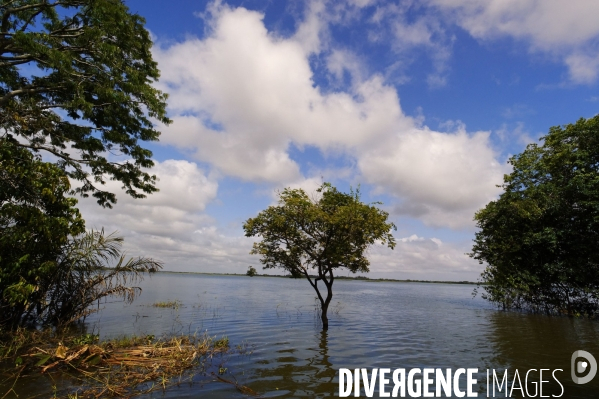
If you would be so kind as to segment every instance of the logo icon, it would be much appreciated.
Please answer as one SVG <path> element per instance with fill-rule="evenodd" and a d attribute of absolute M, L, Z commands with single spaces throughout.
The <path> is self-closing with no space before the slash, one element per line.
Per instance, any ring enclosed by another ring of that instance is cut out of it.
<path fill-rule="evenodd" d="M 590 353 L 583 350 L 578 350 L 573 353 L 571 359 L 571 374 L 573 382 L 577 384 L 585 384 L 591 381 L 595 376 L 597 372 L 597 363 L 595 358 Z M 578 375 L 585 373 L 587 372 L 586 376 L 578 377 Z"/>

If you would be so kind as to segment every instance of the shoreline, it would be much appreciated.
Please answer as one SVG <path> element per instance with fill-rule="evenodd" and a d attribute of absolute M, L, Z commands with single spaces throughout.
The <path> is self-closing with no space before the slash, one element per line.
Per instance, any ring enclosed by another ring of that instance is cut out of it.
<path fill-rule="evenodd" d="M 443 284 L 477 285 L 479 285 L 479 282 L 465 281 L 451 281 L 429 280 L 400 279 L 378 278 L 372 278 L 360 276 L 355 277 L 341 276 L 336 276 L 335 280 L 365 281 L 368 282 L 388 282 L 411 283 Z M 170 271 L 160 270 L 153 273 L 178 274 L 190 274 L 199 275 L 222 276 L 235 276 L 250 277 L 245 274 L 237 273 L 215 273 L 201 272 L 179 271 Z M 282 278 L 293 278 L 288 275 L 257 274 L 255 277 Z"/>

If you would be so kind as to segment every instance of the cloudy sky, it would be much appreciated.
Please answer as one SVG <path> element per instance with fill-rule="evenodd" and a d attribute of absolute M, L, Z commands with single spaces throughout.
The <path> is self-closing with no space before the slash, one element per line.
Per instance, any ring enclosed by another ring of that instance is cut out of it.
<path fill-rule="evenodd" d="M 259 266 L 258 258 L 248 254 L 253 240 L 243 236 L 242 222 L 275 202 L 277 189 L 300 186 L 311 193 L 324 179 L 344 190 L 360 185 L 364 202 L 381 201 L 397 226 L 397 249 L 371 248 L 371 277 L 459 280 L 476 280 L 484 267 L 467 257 L 475 230 L 473 213 L 498 196 L 503 174 L 510 171 L 507 159 L 544 135 L 550 127 L 594 116 L 599 105 L 599 2 L 592 0 L 450 0 L 380 1 L 373 0 L 199 1 L 125 0 L 131 10 L 145 17 L 154 39 L 154 55 L 163 76 L 157 86 L 169 94 L 168 109 L 173 125 L 161 127 L 161 142 L 148 145 L 154 153 L 160 192 L 142 200 L 129 199 L 122 191 L 113 210 L 102 210 L 92 200 L 79 202 L 89 227 L 117 230 L 126 238 L 128 254 L 152 256 L 165 262 L 166 270 L 209 272 L 244 273 L 249 265 Z"/>

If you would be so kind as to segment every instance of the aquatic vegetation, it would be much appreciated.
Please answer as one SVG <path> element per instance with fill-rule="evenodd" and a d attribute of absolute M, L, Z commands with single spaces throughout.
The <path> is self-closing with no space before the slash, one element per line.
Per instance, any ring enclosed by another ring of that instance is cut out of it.
<path fill-rule="evenodd" d="M 182 304 L 180 301 L 174 300 L 176 301 L 165 301 L 157 302 L 152 305 L 154 307 L 162 308 L 166 308 L 179 309 Z"/>
<path fill-rule="evenodd" d="M 72 382 L 68 388 L 53 386 L 55 397 L 83 398 L 92 397 L 130 397 L 164 389 L 186 381 L 190 382 L 195 375 L 210 372 L 210 367 L 215 367 L 219 375 L 225 374 L 227 370 L 223 361 L 213 366 L 212 361 L 231 352 L 228 336 L 217 339 L 206 334 L 179 335 L 156 338 L 152 335 L 142 336 L 126 336 L 99 342 L 96 335 L 88 334 L 77 336 L 61 335 L 51 331 L 33 331 L 21 329 L 12 334 L 3 336 L 0 345 L 0 361 L 10 366 L 3 371 L 14 382 L 7 393 L 11 392 L 19 379 L 26 378 L 39 374 L 68 376 Z M 221 378 L 215 380 L 232 384 L 243 393 L 252 394 L 251 389 Z"/>
<path fill-rule="evenodd" d="M 228 349 L 229 347 L 229 341 L 228 337 L 225 336 L 221 338 L 221 339 L 213 341 L 213 344 L 214 348 L 223 349 Z"/>

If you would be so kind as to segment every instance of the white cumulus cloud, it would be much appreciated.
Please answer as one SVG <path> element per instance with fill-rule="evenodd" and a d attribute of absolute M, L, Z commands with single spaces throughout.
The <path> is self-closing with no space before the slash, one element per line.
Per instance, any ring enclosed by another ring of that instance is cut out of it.
<path fill-rule="evenodd" d="M 367 181 L 377 186 L 380 191 L 392 193 L 402 201 L 394 208 L 397 213 L 419 218 L 429 225 L 439 227 L 464 228 L 473 227 L 472 217 L 475 211 L 498 195 L 500 190 L 495 186 L 500 183 L 507 169 L 496 160 L 496 155 L 489 144 L 489 132 L 478 132 L 470 135 L 462 127 L 454 133 L 442 133 L 425 129 L 415 130 L 393 137 L 384 145 L 366 152 L 359 160 L 359 166 Z"/>
<path fill-rule="evenodd" d="M 218 258 L 219 252 L 213 248 L 225 247 L 223 240 L 215 240 L 215 234 L 210 235 L 212 240 L 219 242 L 213 246 L 200 245 L 208 240 L 204 237 L 200 238 L 196 231 L 212 226 L 214 221 L 204 213 L 207 204 L 217 197 L 218 183 L 211 178 L 194 163 L 182 160 L 167 160 L 163 162 L 156 162 L 152 171 L 159 179 L 157 186 L 161 191 L 152 194 L 143 199 L 134 199 L 126 195 L 117 181 L 108 181 L 106 189 L 117 194 L 117 202 L 112 209 L 105 209 L 98 206 L 93 198 L 79 199 L 79 207 L 85 220 L 87 229 L 104 229 L 108 233 L 115 231 L 125 238 L 125 249 L 130 256 L 143 256 L 152 257 L 165 262 L 169 269 L 196 263 L 201 256 L 207 259 Z M 249 248 L 252 243 L 246 243 L 245 247 L 237 242 L 232 252 Z"/>
<path fill-rule="evenodd" d="M 174 123 L 164 128 L 163 141 L 193 152 L 198 160 L 208 163 L 223 174 L 254 182 L 267 181 L 279 187 L 310 180 L 315 176 L 302 176 L 299 166 L 289 155 L 289 146 L 314 146 L 324 154 L 333 151 L 353 160 L 364 180 L 397 197 L 406 209 L 415 204 L 422 208 L 417 215 L 434 226 L 471 227 L 472 212 L 498 193 L 494 185 L 500 183 L 504 169 L 497 162 L 486 133 L 444 133 L 432 131 L 417 120 L 404 114 L 395 88 L 387 84 L 380 75 L 365 76 L 355 56 L 343 51 L 334 51 L 329 58 L 329 69 L 338 76 L 348 69 L 354 80 L 348 89 L 326 92 L 314 84 L 309 58 L 313 48 L 307 49 L 296 37 L 282 38 L 266 30 L 260 13 L 240 8 L 221 7 L 213 16 L 212 31 L 203 39 L 190 38 L 180 43 L 158 46 L 154 51 L 162 72 L 161 85 L 171 95 L 169 104 Z"/>
<path fill-rule="evenodd" d="M 396 239 L 397 245 L 393 251 L 381 246 L 372 247 L 368 255 L 372 265 L 371 269 L 372 277 L 384 277 L 391 275 L 400 279 L 417 279 L 428 280 L 432 279 L 458 281 L 476 281 L 481 272 L 483 267 L 476 261 L 467 257 L 464 253 L 469 251 L 468 247 L 461 244 L 447 243 L 437 238 L 428 238 L 412 235 L 412 236 Z"/>

